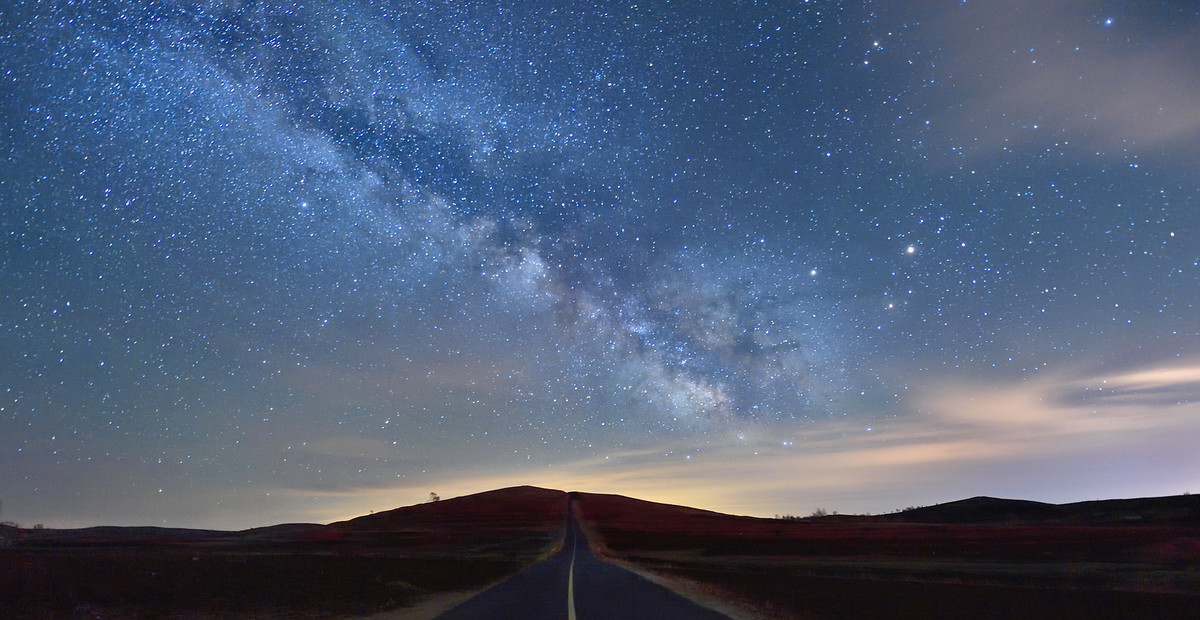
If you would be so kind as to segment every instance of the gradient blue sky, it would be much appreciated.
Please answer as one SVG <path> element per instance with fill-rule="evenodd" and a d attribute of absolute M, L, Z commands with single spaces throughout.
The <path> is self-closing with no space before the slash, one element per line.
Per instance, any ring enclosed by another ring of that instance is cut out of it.
<path fill-rule="evenodd" d="M 240 528 L 289 521 L 326 521 L 422 501 L 516 484 L 623 494 L 738 513 L 878 512 L 984 494 L 1058 502 L 1200 491 L 1200 63 L 1200 11 L 1193 2 L 1004 1 L 940 2 L 600 2 L 554 8 L 550 3 L 440 2 L 227 2 L 7 3 L 0 25 L 0 519 L 57 526 L 132 524 Z"/>

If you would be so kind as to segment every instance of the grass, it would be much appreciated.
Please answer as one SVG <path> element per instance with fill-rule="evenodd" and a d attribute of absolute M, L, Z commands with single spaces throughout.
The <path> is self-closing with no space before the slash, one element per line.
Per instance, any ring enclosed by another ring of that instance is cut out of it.
<path fill-rule="evenodd" d="M 9 547 L 0 549 L 0 618 L 7 620 L 49 620 L 81 618 L 127 618 L 172 620 L 195 617 L 301 619 L 355 616 L 408 607 L 450 592 L 477 589 L 503 579 L 551 553 L 561 541 L 566 517 L 566 494 L 537 489 L 519 488 L 400 509 L 326 526 L 285 526 L 240 532 L 207 532 L 145 528 L 98 528 L 79 530 L 15 532 Z"/>
<path fill-rule="evenodd" d="M 1136 524 L 1043 522 L 911 523 L 865 517 L 831 517 L 798 521 L 738 517 L 607 496 L 580 494 L 581 516 L 598 552 L 655 574 L 685 580 L 701 591 L 735 603 L 762 617 L 816 620 L 848 618 L 1038 618 L 1053 619 L 1200 618 L 1200 527 L 1189 521 L 1141 521 Z"/>
<path fill-rule="evenodd" d="M 412 605 L 429 593 L 477 588 L 507 576 L 533 560 L 554 541 L 546 539 L 522 546 L 526 552 L 472 556 L 468 563 L 461 556 L 425 557 L 379 551 L 372 553 L 344 552 L 305 552 L 217 551 L 183 548 L 154 549 L 114 548 L 83 550 L 4 550 L 0 555 L 0 589 L 6 618 L 72 618 L 80 608 L 92 608 L 137 618 L 169 618 L 183 610 L 218 615 L 256 614 L 277 617 L 317 617 L 336 614 L 353 615 Z"/>

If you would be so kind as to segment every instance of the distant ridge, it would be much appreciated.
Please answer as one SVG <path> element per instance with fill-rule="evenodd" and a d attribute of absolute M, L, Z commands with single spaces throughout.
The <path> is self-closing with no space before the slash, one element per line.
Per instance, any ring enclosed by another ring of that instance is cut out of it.
<path fill-rule="evenodd" d="M 805 518 L 798 521 L 833 522 L 877 522 L 975 525 L 980 524 L 1003 523 L 1094 525 L 1152 523 L 1177 523 L 1183 525 L 1200 525 L 1200 496 L 1179 495 L 1173 496 L 1127 499 L 1094 500 L 1064 504 L 981 496 L 876 516 L 838 515 Z M 644 522 L 647 517 L 677 525 L 683 522 L 733 516 L 701 509 L 647 501 L 618 495 L 581 493 L 572 493 L 584 500 L 584 512 L 591 518 L 608 522 L 631 518 Z M 759 517 L 738 517 L 751 520 Z"/>
<path fill-rule="evenodd" d="M 972 524 L 1009 521 L 1040 521 L 1058 517 L 1058 505 L 1034 501 L 1003 499 L 984 496 L 978 496 L 971 498 L 925 507 L 906 510 L 895 515 L 882 515 L 882 520 L 922 523 L 957 523 Z"/>
<path fill-rule="evenodd" d="M 900 513 L 879 516 L 881 520 L 896 522 L 950 524 L 956 523 L 973 524 L 1016 522 L 1036 522 L 1074 524 L 1161 523 L 1200 524 L 1200 496 L 1179 495 L 1174 496 L 1128 499 L 1094 500 L 1064 504 L 1053 504 L 1024 500 L 1003 499 L 981 496 L 937 505 L 906 510 Z"/>
<path fill-rule="evenodd" d="M 4 526 L 3 535 L 7 542 L 71 544 L 227 542 L 284 541 L 309 541 L 390 531 L 415 532 L 430 527 L 467 529 L 484 522 L 494 529 L 499 523 L 511 523 L 515 527 L 560 525 L 566 518 L 567 498 L 574 496 L 582 501 L 587 518 L 609 522 L 627 519 L 675 524 L 735 516 L 708 510 L 632 498 L 620 495 L 562 491 L 532 486 L 516 486 L 392 509 L 325 525 L 300 523 L 280 524 L 239 531 L 228 531 L 140 526 L 101 526 L 73 529 L 29 529 Z M 876 516 L 837 515 L 804 518 L 797 521 L 863 521 L 941 524 L 1049 523 L 1084 525 L 1171 523 L 1200 526 L 1200 494 L 1142 498 L 1098 500 L 1061 504 L 981 496 Z M 772 519 L 746 516 L 737 518 L 751 521 Z"/>

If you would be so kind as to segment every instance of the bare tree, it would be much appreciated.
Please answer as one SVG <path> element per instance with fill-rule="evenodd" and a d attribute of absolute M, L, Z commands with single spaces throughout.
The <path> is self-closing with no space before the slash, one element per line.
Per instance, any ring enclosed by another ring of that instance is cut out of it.
<path fill-rule="evenodd" d="M 436 493 L 431 491 L 429 494 L 429 502 L 437 502 L 440 500 L 440 496 Z"/>

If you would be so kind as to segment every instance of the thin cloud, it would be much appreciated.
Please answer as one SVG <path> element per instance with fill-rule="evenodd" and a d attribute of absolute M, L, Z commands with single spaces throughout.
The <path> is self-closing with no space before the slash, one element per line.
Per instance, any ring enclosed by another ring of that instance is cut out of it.
<path fill-rule="evenodd" d="M 704 449 L 689 449 L 686 443 L 666 442 L 647 448 L 585 458 L 554 467 L 516 468 L 483 476 L 471 471 L 428 479 L 424 485 L 317 492 L 328 505 L 320 515 L 344 518 L 371 509 L 393 507 L 399 497 L 422 498 L 432 489 L 447 497 L 518 484 L 619 494 L 734 513 L 760 515 L 811 510 L 819 506 L 836 506 L 844 512 L 881 512 L 909 504 L 948 501 L 979 493 L 1003 494 L 1035 479 L 1078 479 L 1079 500 L 1107 487 L 1119 476 L 1129 496 L 1184 491 L 1193 481 L 1186 472 L 1200 470 L 1200 459 L 1186 448 L 1200 433 L 1200 404 L 1189 403 L 1167 408 L 1149 408 L 1116 401 L 1099 408 L 1064 401 L 1059 394 L 1098 382 L 1113 385 L 1155 385 L 1189 383 L 1200 374 L 1195 367 L 1184 366 L 1103 377 L 1082 377 L 1063 374 L 1002 386 L 948 386 L 928 393 L 922 405 L 927 412 L 882 421 L 868 429 L 860 422 L 831 422 L 757 429 L 711 438 Z M 1176 460 L 1178 476 L 1164 476 L 1156 462 L 1166 456 Z M 1057 496 L 1031 498 L 1065 502 L 1071 499 Z M 313 496 L 307 488 L 294 493 Z M 796 441 L 780 441 L 780 437 L 796 437 Z"/>
<path fill-rule="evenodd" d="M 1122 374 L 1104 378 L 1101 382 L 1115 388 L 1140 389 L 1149 389 L 1173 387 L 1191 387 L 1200 388 L 1200 363 L 1195 364 L 1175 366 L 1166 366 Z"/>
<path fill-rule="evenodd" d="M 1172 33 L 1166 29 L 1154 39 L 1131 40 L 1123 22 L 1095 16 L 1093 5 L 1077 0 L 1030 3 L 992 2 L 968 3 L 938 13 L 931 21 L 931 37 L 945 44 L 935 73 L 949 79 L 934 81 L 932 110 L 943 109 L 936 121 L 946 123 L 945 133 L 964 147 L 989 150 L 1054 139 L 1112 153 L 1123 153 L 1130 149 L 1143 154 L 1168 153 L 1198 157 L 1200 140 L 1200 76 L 1190 33 Z"/>

